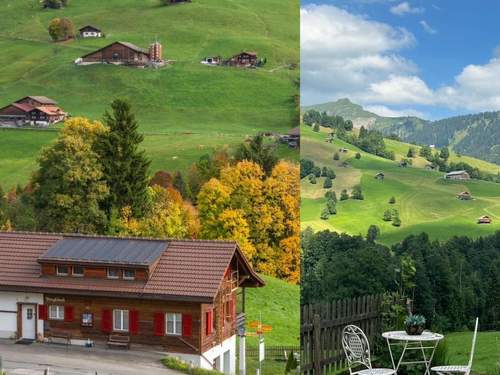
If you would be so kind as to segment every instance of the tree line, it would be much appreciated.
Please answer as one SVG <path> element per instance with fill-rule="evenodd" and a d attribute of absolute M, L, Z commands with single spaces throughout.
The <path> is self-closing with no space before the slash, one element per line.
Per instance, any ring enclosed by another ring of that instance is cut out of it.
<path fill-rule="evenodd" d="M 477 315 L 480 319 L 483 327 L 499 328 L 500 324 L 500 232 L 476 239 L 465 237 L 455 237 L 443 242 L 432 241 L 427 234 L 410 235 L 402 241 L 389 247 L 375 242 L 378 232 L 371 227 L 366 238 L 327 231 L 314 233 L 309 228 L 302 233 L 302 245 L 303 251 L 301 285 L 303 303 L 309 303 L 383 293 L 400 301 L 407 306 L 399 312 L 405 313 L 406 308 L 423 315 L 427 318 L 429 327 L 443 331 L 460 330 L 471 325 Z"/>
<path fill-rule="evenodd" d="M 15 230 L 178 238 L 231 239 L 236 240 L 257 271 L 298 283 L 300 262 L 299 183 L 299 165 L 277 159 L 273 146 L 265 143 L 263 137 L 259 135 L 242 144 L 232 153 L 223 148 L 203 156 L 191 166 L 185 176 L 180 172 L 159 171 L 150 176 L 150 161 L 141 145 L 144 137 L 139 133 L 139 125 L 129 103 L 122 100 L 115 100 L 100 122 L 78 117 L 67 120 L 53 143 L 42 150 L 38 160 L 38 168 L 26 186 L 19 186 L 7 192 L 0 190 L 0 230 Z"/>

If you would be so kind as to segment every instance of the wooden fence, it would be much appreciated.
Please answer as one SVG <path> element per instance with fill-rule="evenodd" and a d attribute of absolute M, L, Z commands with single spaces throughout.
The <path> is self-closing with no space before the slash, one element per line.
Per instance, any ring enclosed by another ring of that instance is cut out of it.
<path fill-rule="evenodd" d="M 269 346 L 265 345 L 265 358 L 268 359 L 281 360 L 286 361 L 285 352 L 288 357 L 290 352 L 299 353 L 300 351 L 300 346 Z M 259 354 L 259 348 L 251 348 L 247 350 L 247 357 L 252 358 L 258 358 Z"/>
<path fill-rule="evenodd" d="M 382 327 L 381 295 L 367 296 L 357 298 L 340 300 L 325 303 L 305 305 L 301 306 L 301 373 L 305 375 L 322 375 L 334 372 L 345 367 L 345 359 L 342 346 L 341 337 L 343 328 L 347 325 L 354 324 L 361 327 L 371 342 L 381 333 Z"/>

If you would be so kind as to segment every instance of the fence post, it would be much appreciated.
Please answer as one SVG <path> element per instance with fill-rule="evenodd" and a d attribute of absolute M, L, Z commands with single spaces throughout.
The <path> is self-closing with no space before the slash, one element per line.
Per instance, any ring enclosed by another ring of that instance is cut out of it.
<path fill-rule="evenodd" d="M 322 360 L 321 335 L 321 318 L 319 314 L 315 314 L 313 323 L 314 349 L 314 370 L 315 375 L 322 375 L 322 363 L 321 365 Z"/>

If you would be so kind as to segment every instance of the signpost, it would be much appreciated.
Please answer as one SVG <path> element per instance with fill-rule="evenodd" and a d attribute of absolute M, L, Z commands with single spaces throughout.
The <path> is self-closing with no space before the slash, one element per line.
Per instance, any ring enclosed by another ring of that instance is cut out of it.
<path fill-rule="evenodd" d="M 259 336 L 259 368 L 257 374 L 262 374 L 262 369 L 263 363 L 265 359 L 265 346 L 264 333 L 272 331 L 272 326 L 268 325 L 262 323 L 262 316 L 261 314 L 259 321 L 253 321 L 249 323 L 249 327 L 257 330 L 254 332 L 250 332 L 246 333 L 246 336 Z"/>

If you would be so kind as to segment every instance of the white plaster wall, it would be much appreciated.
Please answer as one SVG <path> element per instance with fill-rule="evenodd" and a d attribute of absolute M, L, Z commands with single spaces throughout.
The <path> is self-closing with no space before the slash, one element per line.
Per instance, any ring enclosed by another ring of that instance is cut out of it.
<path fill-rule="evenodd" d="M 0 311 L 7 311 L 0 313 L 0 338 L 11 338 L 15 336 L 17 329 L 17 302 L 39 304 L 43 304 L 43 294 L 33 293 L 6 292 L 0 291 Z M 39 335 L 43 335 L 43 320 L 37 320 L 37 330 Z"/>
<path fill-rule="evenodd" d="M 167 353 L 169 356 L 176 357 L 188 363 L 192 363 L 196 367 L 207 369 L 213 369 L 212 365 L 216 357 L 220 356 L 220 360 L 221 368 L 218 370 L 229 375 L 236 375 L 236 335 L 235 335 L 204 353 L 203 356 L 177 353 Z M 230 369 L 223 369 L 224 364 L 223 355 L 228 349 L 230 352 Z"/>

